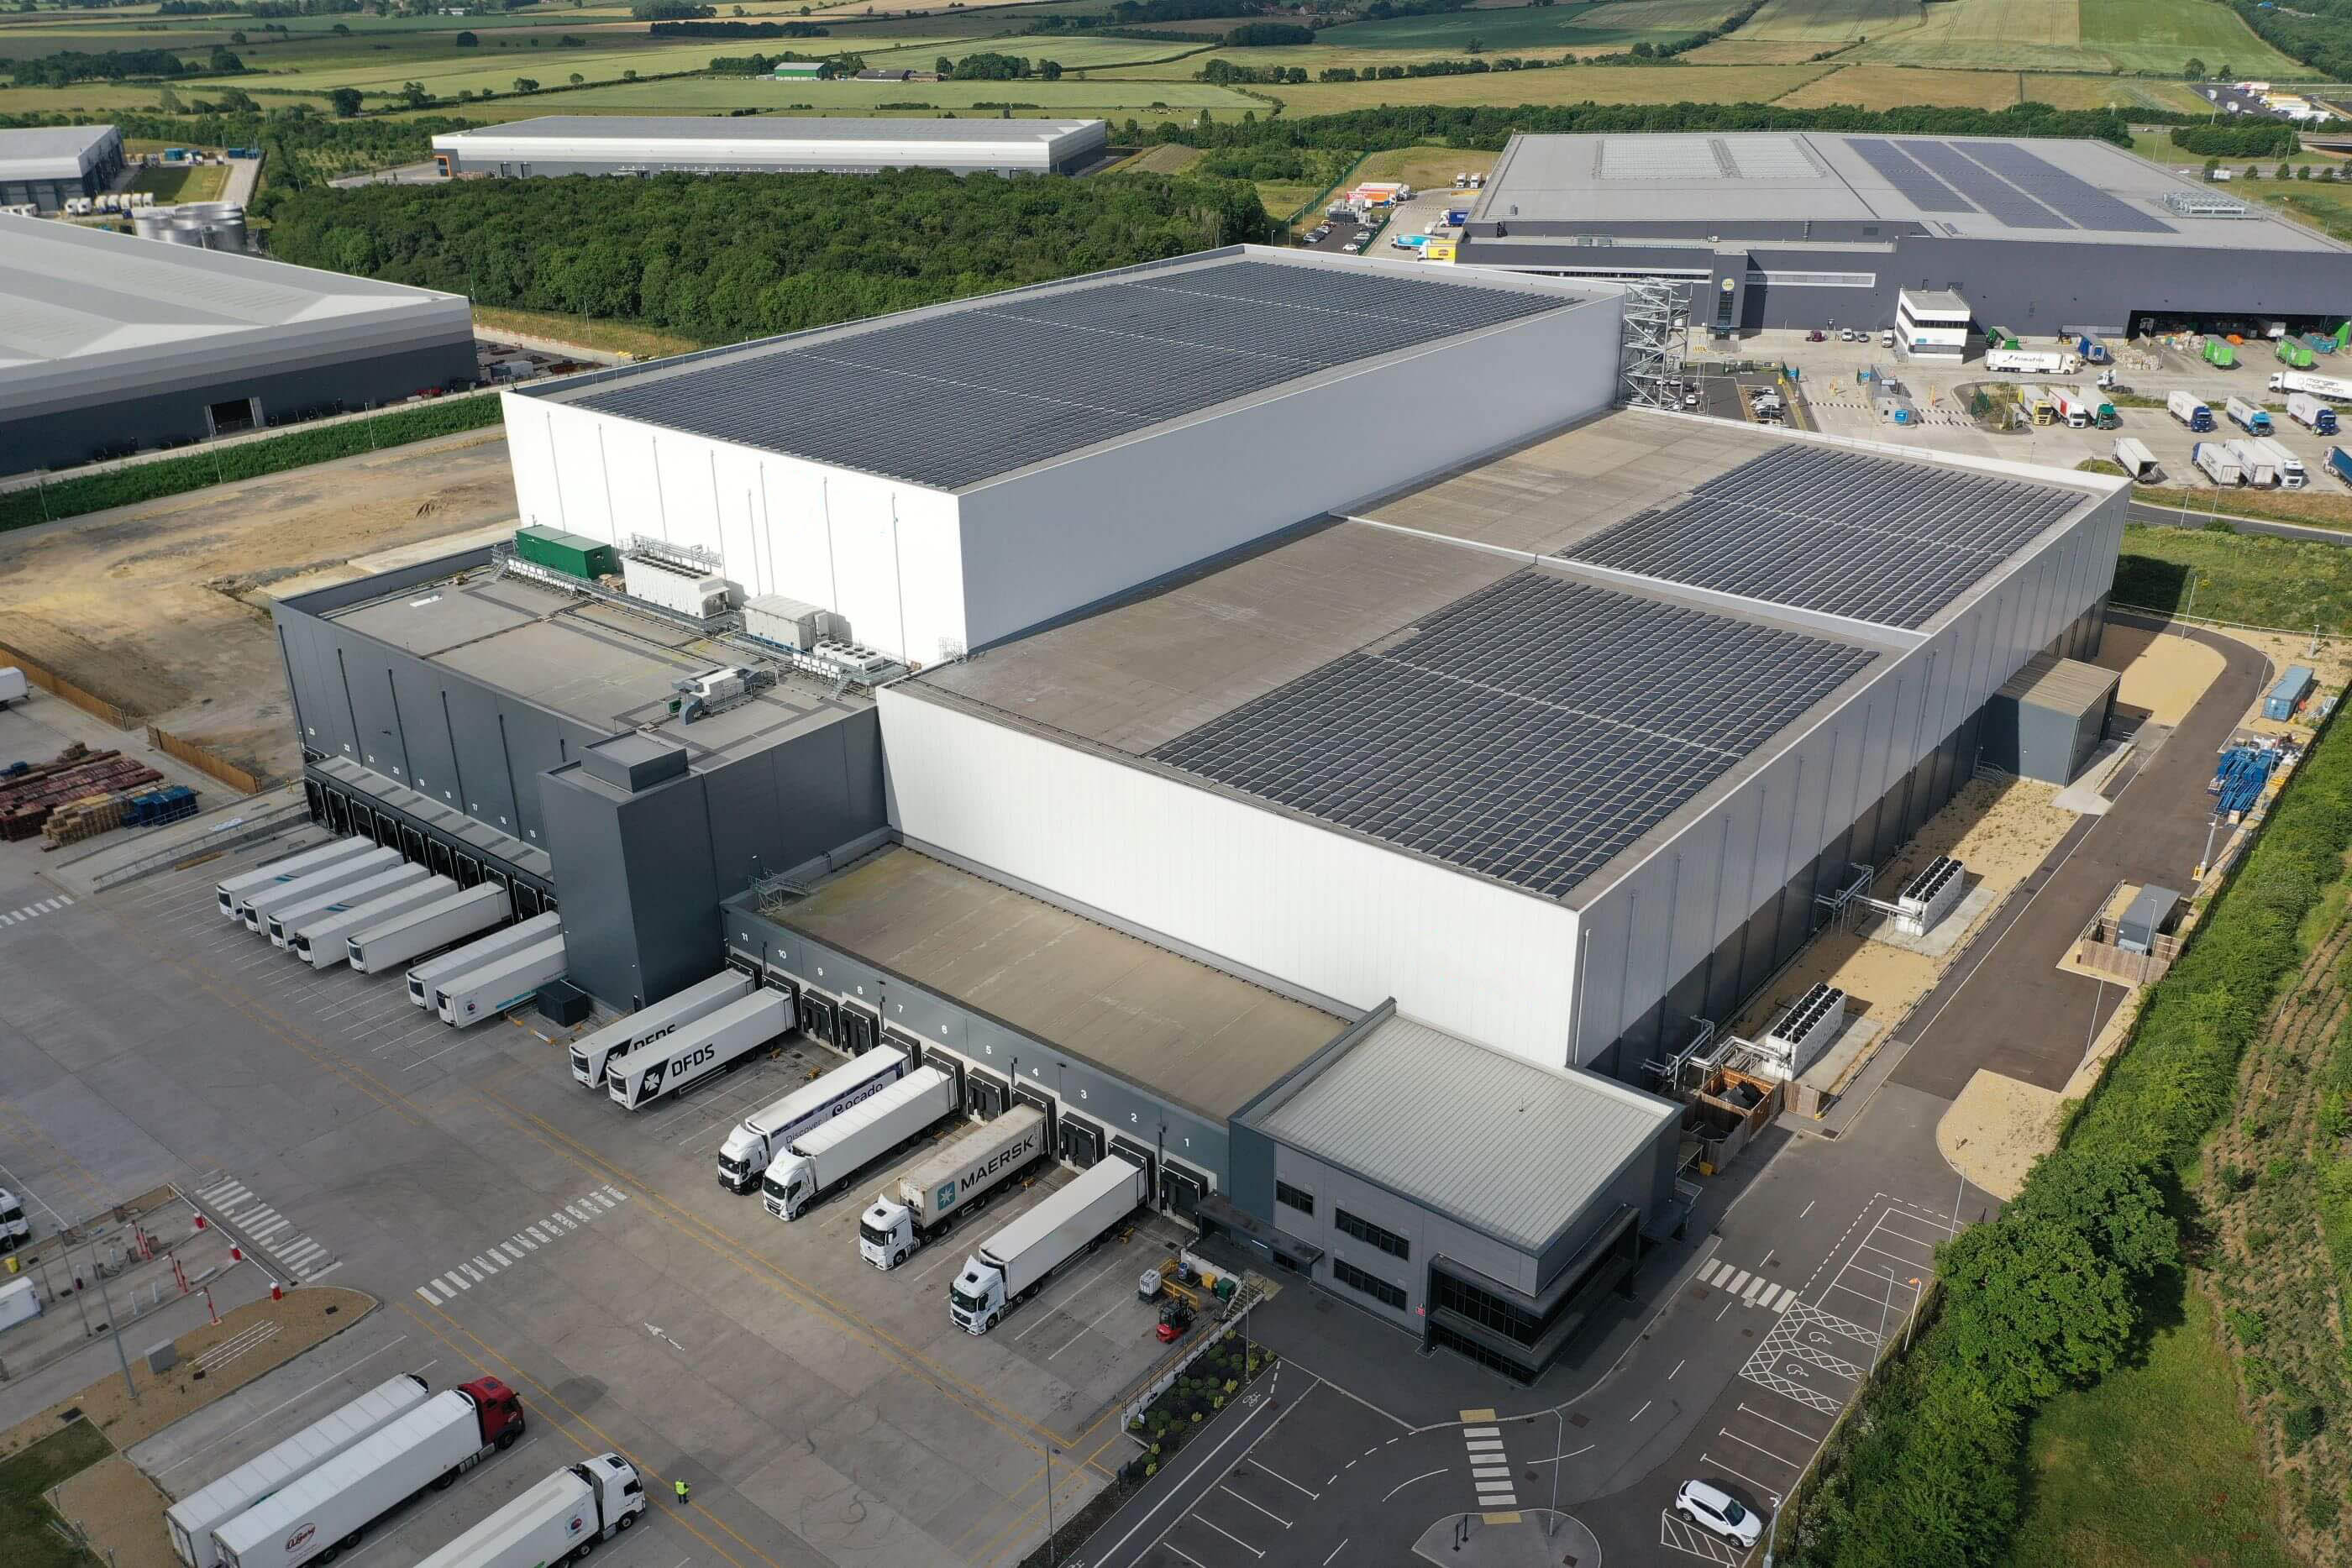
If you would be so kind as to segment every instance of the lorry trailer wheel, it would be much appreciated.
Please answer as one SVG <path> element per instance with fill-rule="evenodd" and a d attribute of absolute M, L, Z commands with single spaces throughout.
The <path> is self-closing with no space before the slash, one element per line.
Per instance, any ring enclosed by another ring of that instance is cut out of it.
<path fill-rule="evenodd" d="M 574 1561 L 583 1560 L 588 1557 L 594 1549 L 598 1537 L 592 1533 L 576 1550 L 573 1554 Z"/>
<path fill-rule="evenodd" d="M 453 1485 L 459 1472 L 454 1469 L 435 1479 L 431 1484 L 432 1490 L 442 1490 Z"/>

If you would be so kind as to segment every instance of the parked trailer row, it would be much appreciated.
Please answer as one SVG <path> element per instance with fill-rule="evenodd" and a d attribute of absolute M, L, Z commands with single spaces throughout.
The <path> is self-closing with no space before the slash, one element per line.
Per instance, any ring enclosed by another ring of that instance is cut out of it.
<path fill-rule="evenodd" d="M 887 1272 L 968 1216 L 984 1207 L 994 1193 L 1040 1162 L 1045 1155 L 1045 1115 L 1038 1107 L 1024 1102 L 990 1123 L 977 1125 L 906 1172 L 865 1211 L 859 1225 L 859 1251 L 865 1261 Z"/>
<path fill-rule="evenodd" d="M 434 1011 L 443 1023 L 466 1029 L 535 998 L 540 987 L 562 978 L 566 971 L 565 939 L 559 934 L 468 970 L 456 973 L 434 984 Z"/>
<path fill-rule="evenodd" d="M 556 1471 L 424 1561 L 419 1568 L 550 1568 L 569 1559 L 585 1557 L 596 1543 L 632 1527 L 647 1508 L 641 1479 L 634 1466 L 616 1453 L 608 1452 Z"/>
<path fill-rule="evenodd" d="M 730 967 L 594 1031 L 571 1045 L 572 1073 L 577 1082 L 591 1088 L 604 1088 L 609 1063 L 703 1018 L 750 993 L 754 982 L 746 975 Z"/>
<path fill-rule="evenodd" d="M 762 1204 L 771 1215 L 787 1221 L 797 1219 L 873 1163 L 942 1122 L 961 1108 L 957 1081 L 938 1068 L 925 1065 L 859 1104 L 785 1145 L 768 1166 L 762 1183 Z"/>
<path fill-rule="evenodd" d="M 375 849 L 376 845 L 369 839 L 349 836 L 275 861 L 258 869 L 224 880 L 215 886 L 219 912 L 226 917 L 238 918 L 244 899 L 272 886 L 281 885 Z"/>
<path fill-rule="evenodd" d="M 452 877 L 430 874 L 391 892 L 326 911 L 291 933 L 288 947 L 295 957 L 317 970 L 349 963 L 351 936 L 397 919 L 415 909 L 460 891 Z"/>
<path fill-rule="evenodd" d="M 562 932 L 560 915 L 551 910 L 491 933 L 475 941 L 409 968 L 405 977 L 410 1002 L 432 1011 L 436 1007 L 437 988 L 446 980 L 480 967 L 496 958 L 528 949 Z"/>
<path fill-rule="evenodd" d="M 308 1475 L 424 1403 L 430 1394 L 423 1377 L 404 1373 L 379 1385 L 281 1440 L 276 1446 L 169 1507 L 165 1519 L 174 1552 L 188 1568 L 214 1568 L 220 1559 L 213 1531 L 274 1494 Z"/>
<path fill-rule="evenodd" d="M 689 1028 L 646 1045 L 607 1064 L 609 1097 L 627 1109 L 636 1110 L 744 1061 L 754 1052 L 790 1030 L 794 1021 L 791 998 L 779 990 L 761 988 L 716 1010 Z"/>
<path fill-rule="evenodd" d="M 268 915 L 333 894 L 355 883 L 403 863 L 399 851 L 379 846 L 292 879 L 280 881 L 240 895 L 236 912 L 248 929 L 257 934 L 266 933 Z"/>
<path fill-rule="evenodd" d="M 427 866 L 396 858 L 395 862 L 331 891 L 307 897 L 268 913 L 262 926 L 273 946 L 285 948 L 297 928 L 320 915 L 349 908 L 422 881 L 433 874 Z"/>
<path fill-rule="evenodd" d="M 1112 1153 L 993 1235 L 969 1257 L 948 1288 L 951 1319 L 969 1334 L 982 1334 L 994 1327 L 1007 1312 L 1034 1293 L 1060 1267 L 1089 1249 L 1103 1234 L 1145 1202 L 1149 1186 L 1142 1168 Z"/>
<path fill-rule="evenodd" d="M 769 1165 L 794 1140 L 881 1092 L 902 1079 L 913 1065 L 903 1052 L 886 1045 L 860 1054 L 754 1113 L 731 1130 L 717 1153 L 716 1170 L 719 1184 L 740 1196 L 760 1186 Z"/>
<path fill-rule="evenodd" d="M 358 973 L 388 973 L 415 960 L 501 926 L 512 916 L 512 900 L 507 889 L 488 882 L 448 894 L 350 936 L 346 943 L 348 961 Z"/>

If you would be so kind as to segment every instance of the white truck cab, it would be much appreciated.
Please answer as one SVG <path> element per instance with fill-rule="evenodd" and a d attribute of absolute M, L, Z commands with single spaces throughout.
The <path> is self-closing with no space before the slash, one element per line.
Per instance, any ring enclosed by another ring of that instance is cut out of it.
<path fill-rule="evenodd" d="M 861 1217 L 858 1228 L 860 1256 L 866 1263 L 887 1271 L 905 1260 L 918 1247 L 912 1209 L 886 1194 L 877 1197 Z"/>
<path fill-rule="evenodd" d="M 31 1237 L 31 1229 L 19 1199 L 9 1190 L 0 1187 L 0 1254 L 10 1252 L 29 1243 Z"/>

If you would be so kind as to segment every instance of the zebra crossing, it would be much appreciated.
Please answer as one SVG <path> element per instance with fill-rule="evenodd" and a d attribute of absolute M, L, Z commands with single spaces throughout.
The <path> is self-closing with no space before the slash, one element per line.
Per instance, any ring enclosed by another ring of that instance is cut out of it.
<path fill-rule="evenodd" d="M 1738 1297 L 1745 1306 L 1762 1308 L 1776 1314 L 1785 1312 L 1795 1301 L 1799 1291 L 1794 1288 L 1777 1285 L 1759 1273 L 1738 1269 L 1736 1265 L 1717 1258 L 1698 1270 L 1697 1281 Z"/>
<path fill-rule="evenodd" d="M 1481 1510 L 1512 1510 L 1517 1506 L 1500 1427 L 1493 1425 L 1468 1426 L 1463 1429 L 1472 1480 Z"/>
<path fill-rule="evenodd" d="M 342 1262 L 325 1246 L 299 1228 L 296 1221 L 262 1200 L 247 1186 L 232 1177 L 218 1176 L 194 1195 L 195 1205 L 237 1230 L 253 1248 L 276 1261 L 298 1283 L 314 1283 L 341 1268 Z"/>
<path fill-rule="evenodd" d="M 437 1306 L 525 1260 L 528 1256 L 563 1239 L 626 1202 L 627 1194 L 607 1184 L 579 1199 L 562 1204 L 547 1217 L 525 1226 L 505 1241 L 493 1246 L 414 1290 L 427 1304 Z"/>
<path fill-rule="evenodd" d="M 0 914 L 0 927 L 20 924 L 60 910 L 74 904 L 74 899 L 68 895 L 61 894 Z"/>

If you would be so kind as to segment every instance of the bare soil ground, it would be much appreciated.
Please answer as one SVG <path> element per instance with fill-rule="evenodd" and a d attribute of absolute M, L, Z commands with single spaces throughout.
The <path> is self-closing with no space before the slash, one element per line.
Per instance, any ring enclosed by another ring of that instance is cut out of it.
<path fill-rule="evenodd" d="M 178 1563 L 163 1518 L 168 1503 L 155 1485 L 121 1453 L 110 1454 L 54 1489 L 49 1497 L 58 1514 L 80 1529 L 94 1550 L 114 1568 L 175 1568 Z"/>
<path fill-rule="evenodd" d="M 10 651 L 275 781 L 299 772 L 299 748 L 268 614 L 240 596 L 280 579 L 317 571 L 350 559 L 511 519 L 516 507 L 502 434 L 490 430 L 138 505 L 0 537 L 0 654 Z"/>

